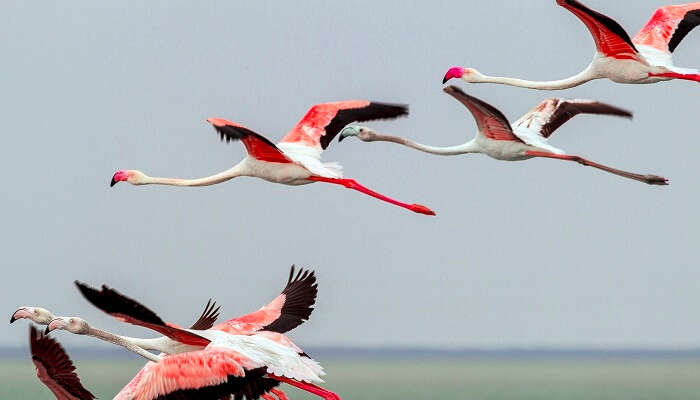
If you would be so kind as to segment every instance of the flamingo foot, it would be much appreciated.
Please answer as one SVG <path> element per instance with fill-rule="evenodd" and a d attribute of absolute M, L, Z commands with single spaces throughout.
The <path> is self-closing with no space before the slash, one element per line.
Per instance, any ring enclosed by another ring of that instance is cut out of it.
<path fill-rule="evenodd" d="M 289 400 L 285 393 L 278 389 L 274 388 L 269 391 L 274 394 L 278 397 L 279 400 Z"/>
<path fill-rule="evenodd" d="M 418 213 L 426 215 L 434 216 L 437 214 L 436 213 L 427 207 L 423 205 L 417 204 L 411 204 L 409 207 L 410 210 L 416 213 Z"/>
<path fill-rule="evenodd" d="M 660 176 L 654 175 L 644 175 L 643 180 L 646 183 L 652 185 L 669 185 L 669 180 L 666 178 Z"/>

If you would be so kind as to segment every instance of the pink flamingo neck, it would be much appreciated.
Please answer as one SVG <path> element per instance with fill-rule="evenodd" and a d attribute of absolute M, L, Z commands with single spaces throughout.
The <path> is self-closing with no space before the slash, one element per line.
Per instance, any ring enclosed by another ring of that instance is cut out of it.
<path fill-rule="evenodd" d="M 398 201 L 373 191 L 361 185 L 352 179 L 347 179 L 329 178 L 317 176 L 310 176 L 308 180 L 341 185 L 347 188 L 359 191 L 360 192 L 383 201 L 393 204 L 417 213 L 428 215 L 436 215 L 434 211 L 425 206 L 418 204 L 409 204 Z"/>

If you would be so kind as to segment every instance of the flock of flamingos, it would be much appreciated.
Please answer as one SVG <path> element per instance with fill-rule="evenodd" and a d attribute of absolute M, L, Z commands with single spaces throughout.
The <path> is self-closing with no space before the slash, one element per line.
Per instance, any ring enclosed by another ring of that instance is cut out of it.
<path fill-rule="evenodd" d="M 39 379 L 61 400 L 94 399 L 93 395 L 82 386 L 70 359 L 58 343 L 46 335 L 55 330 L 63 330 L 79 335 L 88 335 L 123 347 L 150 360 L 114 399 L 246 399 L 287 400 L 285 394 L 277 388 L 283 382 L 329 400 L 340 398 L 336 394 L 318 386 L 324 373 L 322 367 L 284 334 L 310 318 L 317 293 L 315 272 L 292 267 L 287 284 L 279 295 L 258 311 L 214 325 L 220 309 L 210 301 L 197 321 L 189 329 L 165 322 L 150 309 L 104 285 L 99 290 L 76 281 L 79 291 L 94 306 L 122 321 L 153 330 L 164 336 L 152 339 L 126 337 L 95 328 L 82 318 L 58 316 L 41 307 L 21 307 L 12 315 L 11 320 L 28 319 L 46 327 L 44 333 L 30 327 L 30 349 Z M 436 147 L 420 144 L 407 139 L 378 133 L 369 128 L 348 124 L 379 119 L 392 119 L 409 114 L 406 106 L 366 101 L 347 101 L 319 104 L 312 107 L 303 118 L 277 145 L 246 127 L 220 118 L 211 118 L 207 120 L 225 141 L 240 140 L 247 150 L 247 157 L 230 169 L 211 176 L 197 179 L 156 178 L 135 170 L 120 170 L 113 175 L 111 186 L 123 180 L 134 185 L 156 184 L 182 186 L 204 186 L 220 183 L 239 176 L 252 176 L 276 183 L 295 185 L 322 182 L 340 185 L 421 214 L 436 215 L 428 206 L 400 202 L 371 190 L 351 179 L 343 178 L 340 164 L 321 162 L 321 153 L 339 133 L 339 140 L 354 136 L 364 141 L 389 141 L 436 155 L 482 153 L 499 160 L 511 161 L 542 157 L 576 162 L 627 178 L 655 185 L 665 185 L 669 182 L 661 176 L 634 173 L 611 168 L 565 152 L 549 144 L 548 140 L 557 128 L 578 114 L 596 114 L 631 117 L 631 112 L 600 102 L 583 100 L 547 99 L 513 124 L 496 108 L 450 85 L 443 90 L 462 103 L 476 120 L 477 134 L 471 141 L 453 147 Z M 644 84 L 676 79 L 700 81 L 700 70 L 674 67 L 671 55 L 681 41 L 700 21 L 700 2 L 660 8 L 633 39 L 612 19 L 574 0 L 556 0 L 558 4 L 571 12 L 583 22 L 592 34 L 597 50 L 591 63 L 584 71 L 570 78 L 546 82 L 487 76 L 472 68 L 454 67 L 448 70 L 443 81 L 459 78 L 471 83 L 496 83 L 545 90 L 573 88 L 593 79 L 607 78 L 618 83 Z"/>

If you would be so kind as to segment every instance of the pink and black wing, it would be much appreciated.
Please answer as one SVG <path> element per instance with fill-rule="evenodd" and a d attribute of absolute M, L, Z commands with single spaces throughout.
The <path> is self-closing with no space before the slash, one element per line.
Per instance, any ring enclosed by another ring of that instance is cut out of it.
<path fill-rule="evenodd" d="M 79 378 L 75 372 L 75 367 L 67 354 L 61 345 L 52 338 L 45 336 L 38 330 L 34 326 L 30 326 L 29 335 L 32 360 L 37 369 L 37 375 L 42 382 L 55 394 L 58 400 L 91 400 L 96 398 L 93 394 L 84 388 Z"/>
<path fill-rule="evenodd" d="M 219 134 L 222 141 L 230 142 L 231 141 L 241 141 L 244 145 L 250 157 L 263 161 L 281 163 L 291 163 L 292 161 L 286 157 L 282 151 L 273 143 L 263 136 L 239 124 L 224 119 L 216 118 L 208 118 L 207 122 L 211 123 L 214 128 Z"/>
<path fill-rule="evenodd" d="M 597 50 L 605 56 L 612 57 L 619 59 L 638 59 L 638 51 L 630 37 L 623 27 L 613 19 L 601 13 L 591 9 L 576 0 L 557 0 L 557 4 L 567 9 L 579 18 L 586 26 L 592 35 L 596 44 Z"/>
<path fill-rule="evenodd" d="M 270 331 L 280 333 L 284 333 L 295 328 L 308 319 L 313 311 L 318 290 L 314 271 L 302 269 L 295 271 L 294 264 L 290 271 L 288 282 L 279 296 L 257 311 L 225 322 L 214 327 L 215 329 L 238 334 L 249 334 L 259 331 Z"/>
<path fill-rule="evenodd" d="M 674 52 L 677 47 L 684 38 L 696 27 L 700 24 L 700 1 L 682 5 L 673 5 L 660 8 L 654 13 L 648 22 L 633 39 L 634 44 L 649 46 L 661 51 L 669 53 Z"/>
<path fill-rule="evenodd" d="M 385 119 L 392 119 L 408 115 L 408 105 L 374 102 L 363 100 L 339 101 L 314 105 L 294 128 L 282 139 L 280 143 L 296 143 L 315 148 L 326 149 L 333 139 L 349 123 Z"/>
<path fill-rule="evenodd" d="M 207 330 L 213 327 L 214 324 L 219 316 L 220 306 L 216 306 L 216 302 L 210 299 L 207 303 L 203 312 L 196 322 L 189 329 L 196 330 Z"/>
<path fill-rule="evenodd" d="M 156 400 L 198 400 L 207 399 L 214 400 L 225 399 L 240 400 L 244 399 L 251 400 L 255 400 L 268 393 L 273 389 L 279 386 L 281 382 L 277 380 L 265 377 L 267 374 L 266 367 L 262 367 L 245 372 L 246 373 L 244 377 L 229 375 L 224 382 L 198 388 L 178 389 L 171 392 L 154 398 Z"/>
<path fill-rule="evenodd" d="M 226 348 L 216 348 L 208 347 L 201 350 L 165 356 L 162 361 L 155 363 L 148 363 L 134 379 L 114 399 L 172 400 L 209 399 L 222 399 L 232 397 L 236 399 L 257 399 L 280 383 L 266 377 L 266 367 L 249 359 L 236 351 Z"/>
<path fill-rule="evenodd" d="M 632 118 L 633 114 L 629 111 L 612 105 L 597 101 L 576 99 L 567 99 L 551 98 L 543 101 L 514 124 L 518 128 L 531 130 L 546 138 L 550 137 L 557 129 L 572 118 L 580 114 L 591 114 L 616 116 L 628 118 Z"/>
<path fill-rule="evenodd" d="M 197 346 L 206 346 L 210 341 L 202 337 L 182 329 L 166 323 L 152 311 L 134 300 L 123 295 L 115 290 L 103 285 L 100 291 L 77 281 L 76 285 L 84 297 L 92 304 L 101 310 L 114 317 L 124 322 L 148 328 L 156 331 L 172 339 L 182 343 Z"/>
<path fill-rule="evenodd" d="M 472 114 L 477 124 L 480 133 L 486 137 L 493 140 L 508 141 L 523 141 L 515 135 L 507 119 L 498 109 L 483 101 L 467 94 L 455 86 L 448 86 L 443 89 L 443 91 L 455 98 L 466 107 Z"/>

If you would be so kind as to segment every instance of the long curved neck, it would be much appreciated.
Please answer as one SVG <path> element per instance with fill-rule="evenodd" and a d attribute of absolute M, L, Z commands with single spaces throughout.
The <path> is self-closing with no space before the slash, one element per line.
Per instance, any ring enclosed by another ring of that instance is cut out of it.
<path fill-rule="evenodd" d="M 122 337 L 100 329 L 89 327 L 86 335 L 92 336 L 99 339 L 125 348 L 147 359 L 158 363 L 162 358 L 149 352 L 132 342 L 131 338 Z"/>
<path fill-rule="evenodd" d="M 176 186 L 183 186 L 187 187 L 192 186 L 207 186 L 224 182 L 236 177 L 245 175 L 241 162 L 239 164 L 228 170 L 209 176 L 201 178 L 191 179 L 156 177 L 145 176 L 141 181 L 137 183 L 139 185 L 154 184 Z"/>
<path fill-rule="evenodd" d="M 487 76 L 482 74 L 480 78 L 473 83 L 493 83 L 540 90 L 561 90 L 575 87 L 592 80 L 597 79 L 597 77 L 594 71 L 594 63 L 591 63 L 585 70 L 569 78 L 552 81 L 533 81 L 520 79 L 516 78 Z"/>
<path fill-rule="evenodd" d="M 372 141 L 383 141 L 396 143 L 424 152 L 436 155 L 440 155 L 447 156 L 478 152 L 478 149 L 473 140 L 460 145 L 445 147 L 438 147 L 421 144 L 405 138 L 382 134 L 375 134 L 372 139 Z"/>

